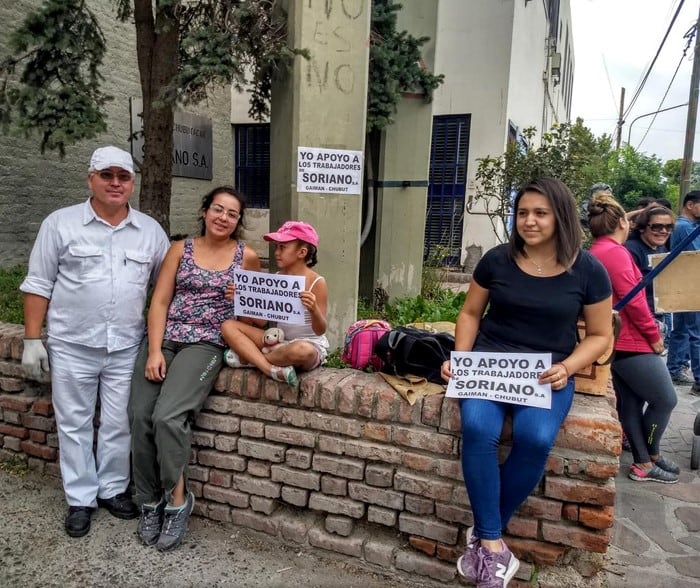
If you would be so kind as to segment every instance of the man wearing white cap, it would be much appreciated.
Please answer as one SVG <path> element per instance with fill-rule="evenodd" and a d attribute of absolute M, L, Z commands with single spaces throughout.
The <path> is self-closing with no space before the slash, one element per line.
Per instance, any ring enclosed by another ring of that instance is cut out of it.
<path fill-rule="evenodd" d="M 138 517 L 138 512 L 127 493 L 129 478 L 130 439 L 127 412 L 131 376 L 138 348 L 144 334 L 143 314 L 149 283 L 154 281 L 169 246 L 168 236 L 154 219 L 131 208 L 128 201 L 134 190 L 134 169 L 131 154 L 121 149 L 109 146 L 96 149 L 91 157 L 87 182 L 92 194 L 86 202 L 57 210 L 43 221 L 30 256 L 28 274 L 19 289 L 24 292 L 24 312 L 25 332 L 22 365 L 27 375 L 37 380 L 51 366 L 52 397 L 58 432 L 61 474 L 69 510 L 65 522 L 66 533 L 74 538 L 89 532 L 92 511 L 100 504 L 116 517 L 127 519 Z M 101 408 L 96 450 L 93 454 L 93 423 L 98 395 Z M 41 341 L 41 328 L 46 317 L 48 334 L 47 349 Z"/>

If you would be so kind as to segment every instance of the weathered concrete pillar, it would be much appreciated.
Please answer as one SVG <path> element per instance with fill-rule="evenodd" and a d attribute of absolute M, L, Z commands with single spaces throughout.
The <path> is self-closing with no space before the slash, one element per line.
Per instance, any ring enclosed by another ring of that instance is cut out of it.
<path fill-rule="evenodd" d="M 421 290 L 427 193 L 432 122 L 432 106 L 422 95 L 407 93 L 400 101 L 394 123 L 382 132 L 378 166 L 374 175 L 379 187 L 375 204 L 375 225 L 362 249 L 362 270 L 360 295 L 372 299 L 374 288 L 379 287 L 391 298 L 418 295 Z M 430 40 L 423 47 L 423 64 L 432 71 L 434 64 L 434 47 L 437 23 L 437 0 L 402 0 L 402 8 L 398 15 L 397 29 L 407 31 L 416 37 L 428 36 Z"/>
<path fill-rule="evenodd" d="M 288 15 L 289 46 L 310 51 L 310 59 L 298 57 L 290 74 L 275 84 L 272 97 L 271 130 L 270 226 L 273 230 L 287 219 L 304 220 L 316 227 L 320 238 L 318 271 L 326 277 L 329 291 L 328 334 L 332 347 L 340 345 L 344 329 L 355 319 L 358 289 L 361 195 L 298 192 L 297 187 L 297 147 L 363 151 L 364 146 L 371 1 L 367 0 L 285 0 L 282 4 Z"/>

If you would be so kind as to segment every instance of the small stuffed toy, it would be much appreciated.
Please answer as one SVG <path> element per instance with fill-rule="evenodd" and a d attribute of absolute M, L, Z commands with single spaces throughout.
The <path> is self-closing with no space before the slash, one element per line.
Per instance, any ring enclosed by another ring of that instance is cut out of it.
<path fill-rule="evenodd" d="M 275 327 L 266 329 L 263 336 L 263 345 L 262 352 L 265 354 L 269 353 L 272 349 L 281 344 L 285 344 L 284 337 L 285 339 L 284 330 Z"/>

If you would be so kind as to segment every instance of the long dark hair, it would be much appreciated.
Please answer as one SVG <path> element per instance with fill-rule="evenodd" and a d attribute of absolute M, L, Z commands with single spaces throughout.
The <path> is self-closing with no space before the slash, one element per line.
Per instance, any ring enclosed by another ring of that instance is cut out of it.
<path fill-rule="evenodd" d="M 234 197 L 239 201 L 240 207 L 239 217 L 235 228 L 230 235 L 230 239 L 238 239 L 240 231 L 244 226 L 244 213 L 247 206 L 247 200 L 245 196 L 234 188 L 230 186 L 219 186 L 210 191 L 203 197 L 200 212 L 199 223 L 200 221 L 200 235 L 204 236 L 206 232 L 206 227 L 202 213 L 206 212 L 210 207 L 215 196 L 222 193 L 230 195 Z"/>
<path fill-rule="evenodd" d="M 536 192 L 546 197 L 550 204 L 555 218 L 555 233 L 557 262 L 567 268 L 571 267 L 579 254 L 582 242 L 582 233 L 575 199 L 569 188 L 560 180 L 545 177 L 533 181 L 520 189 L 516 196 L 513 207 L 517 223 L 517 213 L 520 200 L 526 192 Z M 515 259 L 519 254 L 523 255 L 525 242 L 519 234 L 516 226 L 511 233 L 509 241 L 510 255 Z"/>

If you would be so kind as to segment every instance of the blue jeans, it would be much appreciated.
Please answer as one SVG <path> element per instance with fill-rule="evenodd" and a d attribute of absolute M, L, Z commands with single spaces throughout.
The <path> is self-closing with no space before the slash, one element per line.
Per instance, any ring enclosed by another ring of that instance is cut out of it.
<path fill-rule="evenodd" d="M 690 356 L 690 363 L 695 382 L 700 384 L 700 312 L 679 312 L 673 314 L 673 329 L 671 333 L 667 364 L 668 371 L 673 376 L 678 375 L 684 363 L 685 358 Z"/>
<path fill-rule="evenodd" d="M 461 399 L 460 404 L 462 428 L 462 460 L 463 474 L 474 517 L 476 536 L 481 539 L 495 540 L 500 538 L 512 515 L 538 484 L 543 474 L 547 459 L 563 422 L 572 404 L 574 392 L 574 379 L 570 379 L 566 388 L 552 393 L 552 408 L 548 409 L 520 406 L 479 399 Z M 509 412 L 512 416 L 513 426 L 513 446 L 507 458 L 499 467 L 498 450 L 504 418 Z"/>

